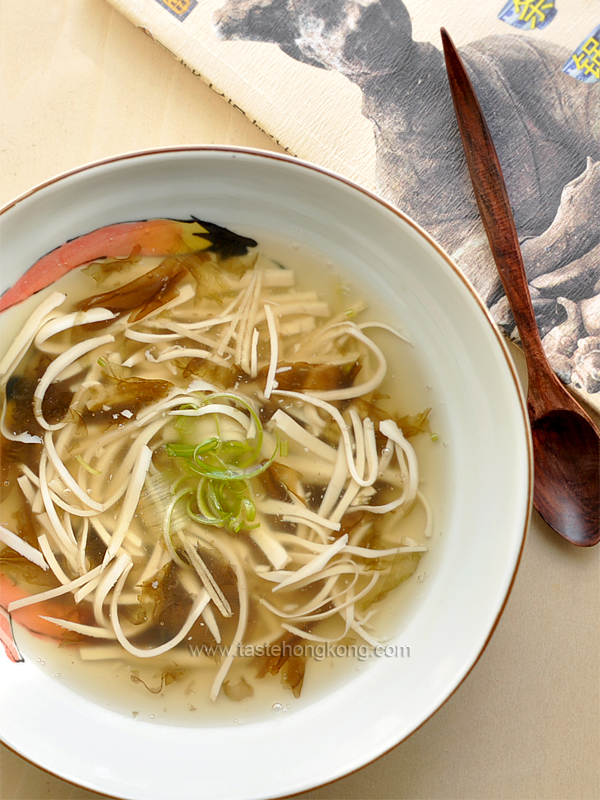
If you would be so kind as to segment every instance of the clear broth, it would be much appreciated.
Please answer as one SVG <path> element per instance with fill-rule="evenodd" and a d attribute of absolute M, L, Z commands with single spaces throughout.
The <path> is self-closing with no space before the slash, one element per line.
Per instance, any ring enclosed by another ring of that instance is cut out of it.
<path fill-rule="evenodd" d="M 356 635 L 344 655 L 340 651 L 311 643 L 315 656 L 309 660 L 301 696 L 297 698 L 281 685 L 279 676 L 269 676 L 253 681 L 254 695 L 239 702 L 232 701 L 222 692 L 214 704 L 208 697 L 214 674 L 214 663 L 203 656 L 167 654 L 159 659 L 135 659 L 124 652 L 124 658 L 83 661 L 76 650 L 33 635 L 15 624 L 16 641 L 25 656 L 72 690 L 112 711 L 151 722 L 182 725 L 236 725 L 295 712 L 371 668 L 377 661 L 377 655 L 367 657 L 364 642 Z M 428 373 L 417 344 L 404 344 L 386 330 L 371 330 L 368 335 L 384 350 L 388 364 L 388 374 L 379 390 L 393 398 L 401 414 L 415 414 L 431 406 L 430 424 L 439 438 L 435 442 L 425 433 L 411 439 L 419 460 L 420 485 L 432 508 L 434 521 L 433 536 L 424 542 L 431 548 L 440 534 L 436 519 L 443 506 L 447 490 L 444 479 L 442 392 Z M 362 298 L 367 300 L 367 308 L 360 318 L 385 322 L 403 332 L 402 323 L 380 297 L 375 297 L 366 285 L 339 265 L 297 244 L 274 237 L 260 236 L 259 247 L 260 253 L 277 263 L 295 271 L 298 290 L 319 288 L 319 297 L 331 303 L 332 315 Z M 426 573 L 428 556 L 425 552 L 414 575 L 394 590 L 380 603 L 374 626 L 383 637 L 395 637 L 389 644 L 400 658 L 410 657 L 410 643 L 401 642 L 397 637 L 422 589 L 422 580 Z M 62 278 L 51 289 L 66 292 L 70 301 L 97 291 L 95 282 L 78 271 Z M 5 331 L 17 328 L 43 297 L 39 294 L 4 313 L 2 324 Z M 418 507 L 407 518 L 398 521 L 402 535 L 420 540 L 424 519 L 423 509 Z M 166 687 L 160 677 L 165 669 L 186 670 Z M 2 338 L 4 350 L 11 339 L 6 333 Z M 148 258 L 143 264 L 154 266 Z"/>

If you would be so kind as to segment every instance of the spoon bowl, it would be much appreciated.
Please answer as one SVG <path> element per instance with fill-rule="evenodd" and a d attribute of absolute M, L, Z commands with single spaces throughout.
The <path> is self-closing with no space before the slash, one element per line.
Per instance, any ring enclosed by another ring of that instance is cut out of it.
<path fill-rule="evenodd" d="M 545 414 L 531 423 L 534 457 L 535 482 L 534 487 L 534 505 L 541 515 L 554 530 L 559 530 L 566 539 L 575 545 L 586 546 L 597 544 L 600 538 L 600 449 L 597 429 L 589 419 L 570 409 L 558 409 Z"/>

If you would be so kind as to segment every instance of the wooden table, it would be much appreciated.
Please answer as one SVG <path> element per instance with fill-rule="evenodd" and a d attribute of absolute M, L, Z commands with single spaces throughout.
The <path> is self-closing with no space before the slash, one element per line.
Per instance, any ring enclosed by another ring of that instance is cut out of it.
<path fill-rule="evenodd" d="M 555 535 L 534 514 L 514 588 L 496 632 L 473 672 L 439 712 L 410 738 L 374 764 L 334 784 L 305 794 L 312 798 L 418 798 L 592 800 L 600 796 L 599 775 L 600 550 L 577 550 Z M 4 203 L 39 182 L 86 162 L 127 151 L 167 145 L 210 143 L 243 145 L 278 151 L 279 147 L 240 113 L 101 0 L 0 0 L 2 64 L 0 203 Z M 1 751 L 0 796 L 5 800 L 100 797 L 47 774 L 3 747 Z"/>

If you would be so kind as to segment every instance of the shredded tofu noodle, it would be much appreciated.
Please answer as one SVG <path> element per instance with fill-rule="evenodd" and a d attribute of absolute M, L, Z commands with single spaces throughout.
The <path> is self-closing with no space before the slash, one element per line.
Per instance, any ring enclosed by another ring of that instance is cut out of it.
<path fill-rule="evenodd" d="M 380 639 L 372 619 L 382 599 L 415 570 L 432 529 L 432 510 L 419 485 L 419 465 L 411 440 L 416 427 L 427 435 L 427 412 L 406 423 L 406 412 L 378 392 L 388 372 L 384 342 L 395 348 L 408 346 L 403 336 L 387 323 L 371 322 L 362 307 L 335 308 L 316 291 L 297 289 L 295 274 L 247 248 L 240 256 L 206 251 L 158 259 L 102 260 L 84 268 L 90 296 L 75 303 L 59 292 L 50 293 L 38 305 L 1 361 L 3 492 L 0 538 L 0 584 L 13 592 L 6 608 L 18 622 L 72 647 L 83 658 L 122 658 L 133 664 L 167 656 L 176 659 L 193 644 L 204 649 L 212 673 L 209 697 L 239 700 L 248 695 L 257 676 L 279 673 L 285 686 L 298 697 L 310 659 L 297 652 L 303 642 L 341 642 L 350 637 L 373 647 Z M 240 646 L 281 642 L 297 646 L 288 658 L 238 659 Z M 162 283 L 155 296 L 140 299 L 128 286 L 159 271 Z M 419 540 L 398 533 L 399 523 L 417 508 L 424 520 Z M 211 658 L 211 646 L 226 645 L 225 657 Z"/>

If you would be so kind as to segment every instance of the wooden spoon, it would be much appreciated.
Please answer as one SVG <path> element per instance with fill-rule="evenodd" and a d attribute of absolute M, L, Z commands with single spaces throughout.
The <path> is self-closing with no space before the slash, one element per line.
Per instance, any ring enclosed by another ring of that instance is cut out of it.
<path fill-rule="evenodd" d="M 536 322 L 514 220 L 495 147 L 472 85 L 459 56 L 447 32 L 443 28 L 441 32 L 450 85 L 460 132 L 478 205 L 502 282 L 516 322 L 526 360 L 529 382 L 527 402 L 532 434 L 534 457 L 534 506 L 550 526 L 568 541 L 579 546 L 591 546 L 600 542 L 600 432 L 586 413 L 559 381 L 546 358 Z"/>

